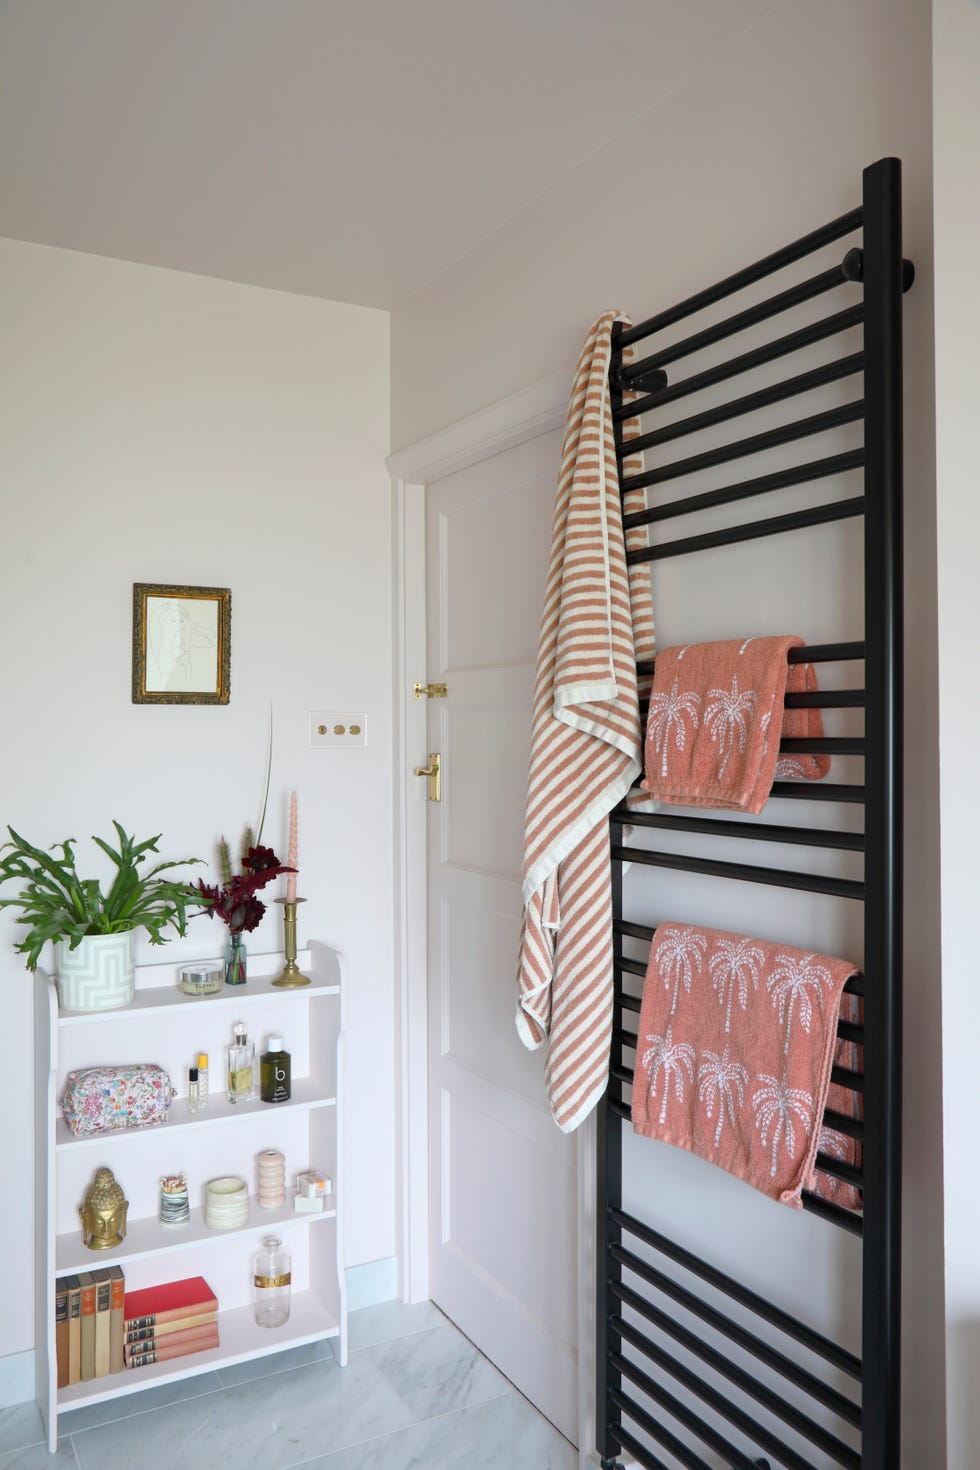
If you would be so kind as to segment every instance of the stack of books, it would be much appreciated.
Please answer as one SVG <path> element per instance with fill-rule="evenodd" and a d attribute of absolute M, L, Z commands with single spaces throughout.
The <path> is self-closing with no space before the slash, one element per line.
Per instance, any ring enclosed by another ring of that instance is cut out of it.
<path fill-rule="evenodd" d="M 59 1388 L 122 1371 L 124 1364 L 124 1277 L 121 1267 L 115 1266 L 60 1278 L 56 1281 L 55 1300 L 57 1383 Z"/>
<path fill-rule="evenodd" d="M 132 1369 L 218 1347 L 217 1299 L 203 1277 L 195 1277 L 125 1293 L 123 1354 L 125 1366 Z"/>

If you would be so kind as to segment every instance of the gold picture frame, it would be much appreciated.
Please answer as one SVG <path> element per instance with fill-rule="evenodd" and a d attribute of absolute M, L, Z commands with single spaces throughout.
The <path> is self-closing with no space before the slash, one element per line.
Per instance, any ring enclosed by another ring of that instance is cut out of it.
<path fill-rule="evenodd" d="M 230 696 L 230 651 L 231 589 L 160 584 L 133 584 L 133 635 L 132 702 L 138 704 L 228 704 Z"/>

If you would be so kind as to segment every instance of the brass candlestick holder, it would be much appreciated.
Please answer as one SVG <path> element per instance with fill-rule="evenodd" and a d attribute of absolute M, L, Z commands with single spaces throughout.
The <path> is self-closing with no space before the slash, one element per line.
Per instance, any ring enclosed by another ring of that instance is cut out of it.
<path fill-rule="evenodd" d="M 307 901 L 301 897 L 293 900 L 278 898 L 273 901 L 283 906 L 284 944 L 285 965 L 279 976 L 271 982 L 274 987 L 295 988 L 309 985 L 310 979 L 300 971 L 296 963 L 297 948 L 296 935 L 296 910 L 298 904 Z"/>

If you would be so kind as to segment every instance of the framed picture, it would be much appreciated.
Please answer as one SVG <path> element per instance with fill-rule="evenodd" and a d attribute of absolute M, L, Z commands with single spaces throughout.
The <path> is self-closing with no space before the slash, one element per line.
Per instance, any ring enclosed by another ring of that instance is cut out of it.
<path fill-rule="evenodd" d="M 230 693 L 230 644 L 231 590 L 226 588 L 133 584 L 133 640 L 132 703 L 169 704 L 228 704 Z"/>

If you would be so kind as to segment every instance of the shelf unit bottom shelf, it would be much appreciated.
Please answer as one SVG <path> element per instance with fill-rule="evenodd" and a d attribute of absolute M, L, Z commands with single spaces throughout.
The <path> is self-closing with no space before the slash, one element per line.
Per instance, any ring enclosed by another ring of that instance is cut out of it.
<path fill-rule="evenodd" d="M 292 1295 L 289 1320 L 280 1328 L 270 1329 L 256 1325 L 251 1305 L 222 1312 L 218 1316 L 220 1346 L 199 1353 L 118 1373 L 60 1389 L 57 1396 L 58 1416 L 80 1407 L 105 1401 L 118 1395 L 137 1392 L 144 1388 L 182 1379 L 259 1357 L 266 1356 L 311 1342 L 339 1336 L 339 1326 L 311 1291 Z"/>

